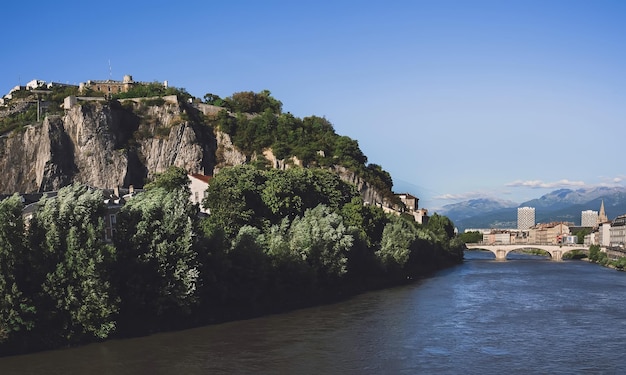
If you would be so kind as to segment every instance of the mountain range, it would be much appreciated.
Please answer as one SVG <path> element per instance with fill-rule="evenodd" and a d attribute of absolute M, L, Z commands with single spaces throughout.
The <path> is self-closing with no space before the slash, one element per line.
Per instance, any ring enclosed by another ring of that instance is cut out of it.
<path fill-rule="evenodd" d="M 444 206 L 437 212 L 448 217 L 453 221 L 460 232 L 470 228 L 517 228 L 517 207 L 535 207 L 535 218 L 537 223 L 543 223 L 559 221 L 571 222 L 575 225 L 580 225 L 582 211 L 587 210 L 599 211 L 602 201 L 604 201 L 606 216 L 611 220 L 618 216 L 626 213 L 626 187 L 592 187 L 594 188 L 568 189 L 558 189 L 535 199 L 518 204 L 514 202 L 487 198 L 474 199 Z"/>

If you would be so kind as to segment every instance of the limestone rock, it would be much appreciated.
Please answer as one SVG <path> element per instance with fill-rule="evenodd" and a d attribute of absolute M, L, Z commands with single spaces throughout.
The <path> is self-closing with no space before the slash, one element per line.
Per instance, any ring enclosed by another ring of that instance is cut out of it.
<path fill-rule="evenodd" d="M 212 175 L 218 173 L 221 168 L 248 163 L 257 156 L 247 156 L 234 146 L 229 135 L 217 130 L 187 113 L 195 108 L 180 105 L 174 97 L 157 104 L 139 100 L 130 100 L 123 102 L 88 101 L 74 105 L 62 116 L 49 116 L 41 123 L 0 137 L 0 167 L 4 174 L 0 182 L 0 193 L 7 194 L 17 192 L 50 191 L 75 182 L 101 188 L 133 185 L 139 188 L 156 173 L 164 172 L 170 166 L 182 167 L 191 173 Z M 382 195 L 350 170 L 340 166 L 330 168 L 345 181 L 355 184 L 366 202 L 379 205 L 384 201 Z M 303 164 L 295 156 L 279 161 L 270 148 L 262 154 L 274 168 L 284 169 Z M 215 115 L 222 108 L 206 105 L 199 108 L 196 104 L 195 110 L 205 116 Z"/>

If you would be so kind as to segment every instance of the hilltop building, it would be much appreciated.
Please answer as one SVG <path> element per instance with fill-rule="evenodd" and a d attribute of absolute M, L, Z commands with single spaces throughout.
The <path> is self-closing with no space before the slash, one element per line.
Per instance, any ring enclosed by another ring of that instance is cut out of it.
<path fill-rule="evenodd" d="M 88 89 L 90 89 L 97 92 L 101 92 L 107 94 L 114 94 L 124 92 L 128 92 L 135 84 L 131 75 L 125 75 L 122 81 L 108 80 L 90 80 L 85 83 L 80 83 L 79 87 L 79 91 L 83 93 Z"/>
<path fill-rule="evenodd" d="M 427 209 L 419 209 L 418 206 L 419 198 L 407 193 L 397 194 L 397 196 L 405 206 L 406 210 L 405 212 L 410 214 L 414 217 L 415 221 L 420 224 L 427 225 L 429 217 Z"/>
<path fill-rule="evenodd" d="M 520 230 L 529 229 L 535 225 L 535 207 L 519 207 L 517 210 L 517 229 Z"/>

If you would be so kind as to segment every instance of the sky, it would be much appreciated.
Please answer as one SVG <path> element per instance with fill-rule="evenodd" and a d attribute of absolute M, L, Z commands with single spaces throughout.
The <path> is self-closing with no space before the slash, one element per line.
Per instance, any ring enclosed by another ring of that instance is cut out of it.
<path fill-rule="evenodd" d="M 626 1 L 593 0 L 501 0 L 325 1 L 152 1 L 114 0 L 103 2 L 57 0 L 51 1 L 2 3 L 0 21 L 4 32 L 0 58 L 0 95 L 33 79 L 76 84 L 89 80 L 106 79 L 120 80 L 128 73 L 137 81 L 167 81 L 201 99 L 208 92 L 225 98 L 237 92 L 269 90 L 283 105 L 283 110 L 301 118 L 312 115 L 328 118 L 337 133 L 357 140 L 369 163 L 379 164 L 392 175 L 395 192 L 410 193 L 420 198 L 420 206 L 433 211 L 445 205 L 475 198 L 493 198 L 522 203 L 556 189 L 625 185 L 624 148 L 626 125 Z"/>

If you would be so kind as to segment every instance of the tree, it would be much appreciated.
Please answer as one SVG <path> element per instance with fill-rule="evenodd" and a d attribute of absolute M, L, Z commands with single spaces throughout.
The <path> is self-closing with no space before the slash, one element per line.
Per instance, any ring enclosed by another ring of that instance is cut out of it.
<path fill-rule="evenodd" d="M 363 154 L 358 145 L 358 142 L 346 136 L 341 136 L 336 139 L 335 144 L 333 155 L 338 158 L 339 161 L 348 167 L 364 167 L 365 163 L 367 163 L 367 157 Z"/>
<path fill-rule="evenodd" d="M 19 196 L 16 194 L 0 202 L 0 343 L 13 340 L 15 336 L 30 330 L 34 327 L 34 308 L 32 300 L 24 291 L 25 284 L 27 280 L 25 272 L 27 263 L 27 253 L 24 223 L 22 216 L 23 206 Z"/>
<path fill-rule="evenodd" d="M 204 95 L 204 100 L 206 104 L 208 104 L 222 107 L 223 106 L 225 105 L 225 101 L 217 95 L 209 93 L 208 93 Z"/>
<path fill-rule="evenodd" d="M 600 263 L 601 261 L 607 257 L 605 253 L 601 252 L 601 249 L 599 245 L 591 245 L 589 249 L 589 258 L 591 261 Z"/>
<path fill-rule="evenodd" d="M 116 256 L 114 248 L 103 241 L 104 226 L 102 218 L 105 212 L 102 193 L 77 184 L 60 189 L 56 198 L 42 200 L 31 225 L 35 238 L 43 233 L 46 238 L 33 250 L 45 254 L 38 264 L 33 264 L 33 274 L 41 273 L 45 276 L 38 297 L 38 322 L 42 328 L 70 342 L 77 342 L 87 337 L 106 338 L 116 329 L 116 318 L 119 300 L 111 284 L 110 277 Z"/>
<path fill-rule="evenodd" d="M 439 215 L 435 213 L 429 219 L 426 228 L 430 230 L 434 233 L 443 241 L 448 241 L 454 237 L 455 233 L 455 229 L 454 225 L 450 219 L 445 216 Z"/>
<path fill-rule="evenodd" d="M 197 210 L 190 201 L 187 192 L 182 188 L 168 190 L 163 187 L 155 187 L 135 197 L 123 207 L 118 216 L 118 230 L 114 239 L 119 252 L 119 259 L 116 279 L 119 293 L 122 298 L 121 313 L 126 323 L 138 323 L 137 318 L 147 324 L 162 323 L 171 323 L 173 318 L 189 314 L 198 301 L 196 292 L 199 273 L 199 266 L 194 245 L 195 229 L 193 223 Z"/>
<path fill-rule="evenodd" d="M 341 213 L 344 218 L 344 223 L 349 226 L 356 228 L 368 246 L 373 246 L 381 242 L 384 228 L 388 221 L 387 217 L 384 212 L 380 207 L 369 205 L 364 205 L 362 196 L 356 196 L 348 203 L 342 207 Z"/>
<path fill-rule="evenodd" d="M 268 258 L 264 250 L 265 247 L 264 238 L 259 229 L 251 226 L 243 226 L 239 231 L 234 239 L 228 252 L 228 258 L 230 265 L 227 272 L 228 300 L 239 306 L 245 305 L 255 307 L 258 302 L 262 300 L 263 295 L 267 290 L 267 285 L 269 266 Z"/>
<path fill-rule="evenodd" d="M 275 170 L 271 170 L 266 173 L 267 180 L 263 187 L 261 194 L 263 202 L 273 215 L 273 222 L 277 222 L 285 217 L 291 220 L 304 212 L 304 197 L 306 197 L 307 187 L 308 185 L 303 168 L 295 168 L 287 171 Z"/>
<path fill-rule="evenodd" d="M 471 232 L 466 232 L 462 233 L 458 236 L 463 243 L 477 243 L 482 241 L 483 237 L 482 233 L 478 231 L 469 231 Z"/>
<path fill-rule="evenodd" d="M 284 218 L 279 224 L 273 225 L 265 232 L 266 253 L 268 256 L 272 271 L 270 275 L 269 286 L 273 292 L 273 297 L 280 300 L 282 298 L 293 301 L 294 299 L 306 297 L 315 287 L 316 276 L 314 271 L 296 248 L 294 251 L 290 246 L 289 231 L 292 221 L 288 218 Z"/>
<path fill-rule="evenodd" d="M 272 214 L 272 223 L 276 223 L 286 216 L 291 220 L 297 216 L 302 216 L 306 209 L 310 209 L 322 204 L 327 206 L 334 211 L 338 211 L 353 198 L 359 196 L 354 186 L 345 182 L 334 173 L 327 170 L 296 167 L 285 170 L 271 170 L 265 173 L 266 180 L 261 193 L 263 202 Z"/>
<path fill-rule="evenodd" d="M 163 188 L 168 191 L 173 191 L 181 189 L 190 194 L 189 186 L 190 182 L 186 171 L 182 168 L 174 166 L 170 166 L 165 172 L 155 174 L 153 181 L 150 182 L 144 186 L 145 190 L 148 190 L 156 188 Z"/>
<path fill-rule="evenodd" d="M 271 96 L 270 91 L 264 90 L 258 94 L 250 91 L 234 93 L 231 97 L 225 99 L 227 105 L 233 112 L 250 113 L 260 113 L 269 108 L 273 114 L 280 114 L 282 109 L 282 103 Z"/>
<path fill-rule="evenodd" d="M 353 243 L 353 238 L 344 224 L 341 216 L 322 204 L 314 208 L 306 210 L 303 217 L 298 217 L 293 220 L 289 232 L 289 244 L 291 251 L 296 252 L 305 260 L 314 271 L 319 281 L 326 285 L 347 273 L 347 254 Z"/>
<path fill-rule="evenodd" d="M 404 218 L 399 216 L 392 215 L 389 222 L 385 226 L 382 234 L 382 238 L 380 248 L 376 253 L 385 269 L 391 272 L 403 269 L 408 262 L 411 254 L 414 243 L 418 236 L 417 230 L 415 226 Z"/>
<path fill-rule="evenodd" d="M 591 228 L 583 228 L 576 233 L 577 239 L 577 243 L 579 244 L 583 244 L 585 236 L 591 233 L 592 232 Z"/>
<path fill-rule="evenodd" d="M 219 232 L 223 232 L 230 241 L 244 225 L 250 225 L 262 229 L 266 216 L 266 207 L 261 198 L 261 194 L 266 178 L 262 172 L 249 165 L 243 165 L 224 169 L 212 179 L 207 191 L 207 195 L 203 201 L 203 207 L 210 209 L 211 215 L 206 219 L 205 226 L 207 235 L 212 236 Z"/>

